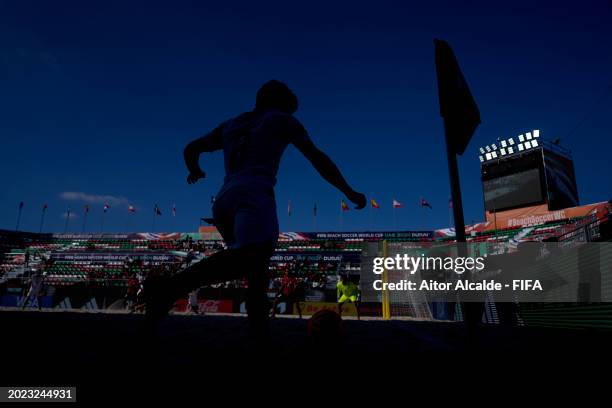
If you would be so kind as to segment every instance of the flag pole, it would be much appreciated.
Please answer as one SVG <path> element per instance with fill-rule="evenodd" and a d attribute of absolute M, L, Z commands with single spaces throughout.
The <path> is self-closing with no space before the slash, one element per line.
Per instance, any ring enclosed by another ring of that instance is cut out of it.
<path fill-rule="evenodd" d="M 152 231 L 150 232 L 155 232 L 156 223 L 156 219 L 159 214 L 161 214 L 161 209 L 160 211 L 159 206 L 156 202 L 154 209 L 152 227 Z"/>
<path fill-rule="evenodd" d="M 465 231 L 465 226 L 461 193 L 459 174 L 457 160 L 457 156 L 452 147 L 452 141 L 450 140 L 447 122 L 445 120 L 444 124 L 449 175 L 451 187 L 451 193 L 453 204 L 453 212 L 455 228 L 456 240 L 458 242 L 466 242 Z"/>
<path fill-rule="evenodd" d="M 425 207 L 422 205 L 420 205 L 420 210 L 422 215 L 421 218 L 421 227 L 423 231 L 426 230 L 426 226 L 425 228 L 426 222 L 426 218 Z"/>
<path fill-rule="evenodd" d="M 69 206 L 68 209 L 66 219 L 64 231 L 64 234 L 67 233 L 69 222 L 71 214 L 71 210 Z"/>
<path fill-rule="evenodd" d="M 83 220 L 82 229 L 82 233 L 85 233 L 86 228 L 86 224 L 88 215 L 88 210 L 85 210 L 85 212 Z"/>
<path fill-rule="evenodd" d="M 43 226 L 44 222 L 44 218 L 46 213 L 46 206 L 43 206 L 40 223 L 39 228 L 39 233 L 42 233 Z"/>
<path fill-rule="evenodd" d="M 288 201 L 287 213 L 288 217 L 287 228 L 288 231 L 291 231 L 291 214 L 292 210 L 291 205 L 291 200 Z"/>
<path fill-rule="evenodd" d="M 19 229 L 22 213 L 23 206 L 24 206 L 23 202 L 20 202 L 19 206 L 17 219 L 15 231 L 18 231 Z"/>
<path fill-rule="evenodd" d="M 103 233 L 104 232 L 104 228 L 106 213 L 106 211 L 104 211 L 102 216 L 101 225 L 101 231 L 99 232 Z"/>
<path fill-rule="evenodd" d="M 434 39 L 436 75 L 438 84 L 438 96 L 440 108 L 440 114 L 443 119 L 446 150 L 453 207 L 453 212 L 458 256 L 463 257 L 467 255 L 465 228 L 457 156 L 463 154 L 477 126 L 481 123 L 479 110 L 460 69 L 458 62 L 450 46 L 444 41 Z M 465 313 L 464 317 L 469 329 L 475 327 L 482 315 L 482 308 L 480 304 L 464 303 Z M 465 278 L 470 279 L 471 273 L 467 270 Z M 449 302 L 449 306 L 454 307 L 454 302 Z"/>

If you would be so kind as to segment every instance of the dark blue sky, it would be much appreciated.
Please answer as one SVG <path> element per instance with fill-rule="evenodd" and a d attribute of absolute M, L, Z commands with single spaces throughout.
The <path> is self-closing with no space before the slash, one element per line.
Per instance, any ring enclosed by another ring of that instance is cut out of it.
<path fill-rule="evenodd" d="M 105 230 L 151 230 L 154 202 L 165 212 L 157 221 L 157 230 L 195 231 L 200 215 L 210 215 L 209 197 L 219 189 L 223 174 L 221 154 L 204 155 L 200 163 L 210 177 L 194 187 L 186 185 L 182 153 L 183 145 L 236 113 L 251 109 L 257 88 L 273 77 L 285 81 L 301 99 L 297 115 L 314 139 L 338 164 L 355 188 L 377 199 L 382 208 L 372 212 L 373 229 L 393 229 L 391 200 L 394 196 L 406 206 L 396 213 L 399 229 L 440 228 L 448 225 L 449 181 L 437 100 L 432 39 L 445 38 L 454 48 L 481 111 L 482 123 L 460 163 L 466 222 L 482 220 L 483 209 L 477 148 L 501 137 L 510 137 L 538 127 L 546 138 L 561 137 L 564 145 L 573 151 L 582 204 L 611 198 L 610 121 L 612 114 L 612 5 L 608 1 L 554 2 L 404 2 L 250 2 L 164 2 L 106 1 L 96 2 L 0 1 L 0 119 L 1 157 L 0 228 L 14 229 L 19 201 L 25 202 L 21 228 L 37 231 L 42 204 L 49 203 L 45 230 L 62 232 L 64 228 L 63 214 L 69 205 L 79 217 L 71 220 L 70 231 L 81 231 L 83 204 L 91 203 L 88 231 L 100 230 L 103 200 L 111 200 Z M 276 192 L 282 230 L 313 230 L 312 203 L 319 205 L 318 230 L 338 230 L 340 194 L 326 184 L 292 146 L 283 159 Z M 344 216 L 344 230 L 362 230 L 370 228 L 370 214 L 352 210 Z M 418 209 L 420 195 L 433 204 L 433 211 Z M 138 214 L 127 221 L 127 204 L 136 205 Z M 293 217 L 286 217 L 287 200 L 293 202 Z M 177 203 L 177 218 L 170 217 L 172 203 Z"/>

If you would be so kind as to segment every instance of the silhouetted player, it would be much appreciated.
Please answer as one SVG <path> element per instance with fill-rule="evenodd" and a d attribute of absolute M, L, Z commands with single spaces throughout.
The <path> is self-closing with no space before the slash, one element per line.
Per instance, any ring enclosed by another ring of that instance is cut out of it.
<path fill-rule="evenodd" d="M 36 298 L 39 311 L 42 309 L 42 299 L 44 295 L 44 284 L 46 273 L 42 273 L 39 269 L 33 272 L 33 273 L 30 279 L 30 287 L 28 292 L 24 298 L 22 305 L 22 309 L 25 309 L 29 300 Z"/>
<path fill-rule="evenodd" d="M 206 176 L 199 166 L 200 153 L 223 150 L 226 176 L 213 204 L 213 215 L 215 224 L 227 244 L 227 248 L 183 270 L 168 281 L 152 280 L 145 286 L 146 308 L 148 317 L 158 318 L 165 315 L 176 299 L 197 287 L 246 277 L 248 281 L 246 303 L 250 326 L 254 333 L 266 333 L 270 306 L 266 293 L 269 281 L 268 265 L 279 235 L 274 188 L 281 156 L 288 145 L 292 144 L 308 159 L 323 178 L 336 187 L 361 210 L 366 204 L 365 196 L 351 188 L 331 159 L 314 145 L 301 123 L 291 115 L 298 110 L 298 99 L 284 83 L 273 80 L 264 84 L 257 93 L 255 108 L 221 124 L 210 133 L 188 144 L 184 152 L 185 162 L 189 171 L 187 182 L 191 185 Z"/>

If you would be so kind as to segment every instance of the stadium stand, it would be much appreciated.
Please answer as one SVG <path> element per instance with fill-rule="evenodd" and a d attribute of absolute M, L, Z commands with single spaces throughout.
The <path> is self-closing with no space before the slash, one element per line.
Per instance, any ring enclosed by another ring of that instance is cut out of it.
<path fill-rule="evenodd" d="M 23 295 L 33 270 L 44 270 L 49 304 L 61 308 L 65 299 L 69 298 L 71 307 L 85 307 L 95 298 L 98 307 L 122 304 L 131 277 L 136 277 L 141 282 L 150 273 L 173 273 L 186 265 L 209 255 L 225 247 L 219 235 L 208 230 L 204 233 L 172 233 L 164 234 L 142 233 L 120 234 L 38 234 L 0 230 L 0 291 L 3 306 L 16 306 Z M 332 232 L 318 233 L 303 233 L 295 232 L 281 233 L 277 249 L 270 266 L 271 285 L 270 290 L 271 297 L 279 287 L 281 277 L 288 273 L 298 279 L 305 290 L 304 301 L 316 303 L 335 303 L 335 287 L 339 274 L 348 274 L 359 279 L 363 277 L 362 266 L 380 246 L 383 239 L 396 248 L 416 243 L 454 243 L 454 232 L 448 228 L 434 231 L 412 231 L 345 233 Z M 482 244 L 501 242 L 515 244 L 528 241 L 598 240 L 599 225 L 609 221 L 610 215 L 598 213 L 598 217 L 584 217 L 560 220 L 521 227 L 501 229 L 480 229 L 468 227 L 468 242 Z M 241 301 L 245 286 L 244 281 L 234 281 L 203 289 L 199 295 L 207 301 L 232 301 L 220 309 L 226 311 L 243 311 Z M 404 313 L 410 316 L 417 308 L 414 304 L 405 307 Z M 370 311 L 376 315 L 380 313 L 380 307 L 373 306 Z M 419 313 L 419 317 L 430 318 L 430 313 Z M 489 313 L 495 321 L 495 310 Z"/>

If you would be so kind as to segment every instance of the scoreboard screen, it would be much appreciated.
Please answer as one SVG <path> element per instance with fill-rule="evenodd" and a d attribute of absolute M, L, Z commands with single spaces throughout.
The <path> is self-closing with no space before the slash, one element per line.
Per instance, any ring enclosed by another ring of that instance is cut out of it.
<path fill-rule="evenodd" d="M 498 211 L 510 208 L 539 203 L 544 200 L 540 171 L 539 167 L 528 170 L 493 178 L 483 181 L 485 209 L 489 211 Z"/>

